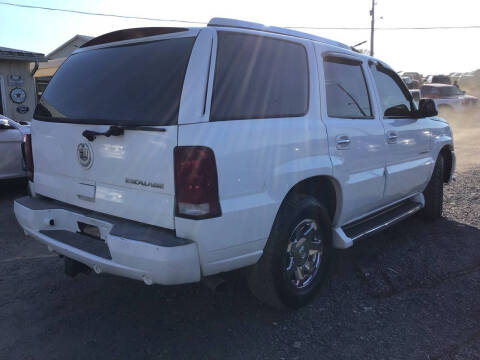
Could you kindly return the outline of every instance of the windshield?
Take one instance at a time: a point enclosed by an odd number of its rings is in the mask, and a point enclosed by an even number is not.
[[[195,38],[194,37],[171,39],[98,49],[77,53],[68,58],[56,73],[39,101],[34,116],[37,120],[97,124],[138,125],[172,125],[177,123],[180,100],[184,77]]]
[[[463,95],[463,94],[457,87],[453,86],[447,86],[445,87],[439,87],[439,92],[441,96],[450,96]]]

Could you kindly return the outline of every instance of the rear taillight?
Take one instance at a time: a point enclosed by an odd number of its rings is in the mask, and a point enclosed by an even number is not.
[[[213,152],[209,147],[195,146],[180,146],[175,148],[174,152],[175,174],[176,212],[176,216],[194,219],[202,219],[216,217],[221,215],[218,190],[218,178],[215,157]]]
[[[33,156],[32,147],[31,134],[27,134],[25,135],[24,136],[24,141],[22,145],[22,151],[25,164],[26,171],[28,179],[33,182],[34,169]]]

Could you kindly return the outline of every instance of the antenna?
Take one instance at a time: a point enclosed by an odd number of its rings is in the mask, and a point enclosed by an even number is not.
[[[375,12],[374,14],[375,6],[375,0],[372,0],[372,9],[370,10],[371,20],[371,31],[370,50],[370,56],[374,57],[374,30]]]

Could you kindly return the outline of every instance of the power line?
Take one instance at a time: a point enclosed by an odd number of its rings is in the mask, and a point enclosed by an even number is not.
[[[375,31],[378,30],[437,30],[460,29],[480,29],[480,25],[470,25],[466,26],[441,26],[419,27],[375,27]],[[286,27],[284,28],[297,29],[323,30],[370,30],[370,27],[311,27],[300,26],[296,27]]]
[[[12,6],[15,7],[44,10],[71,13],[85,15],[110,17],[128,19],[142,20],[164,22],[172,22],[188,24],[198,24],[203,25],[207,24],[206,22],[172,19],[166,19],[146,17],[133,16],[114,14],[90,12],[68,9],[53,8],[40,6],[17,4],[9,2],[0,1],[0,5]],[[376,27],[375,30],[383,30],[387,31],[392,30],[439,30],[462,29],[480,29],[480,25],[469,25],[465,26],[441,26],[419,27]],[[297,26],[289,26],[283,28],[303,30],[370,30],[370,27],[319,27]]]
[[[145,20],[152,21],[173,22],[191,24],[206,24],[205,22],[189,21],[185,20],[169,19],[164,19],[145,17],[131,16],[114,14],[100,13],[89,12],[76,10],[55,8],[38,6],[30,5],[18,4],[7,2],[0,1],[0,5],[4,5],[25,8],[46,10],[63,12],[79,14],[86,15],[100,16],[120,18],[131,19]]]

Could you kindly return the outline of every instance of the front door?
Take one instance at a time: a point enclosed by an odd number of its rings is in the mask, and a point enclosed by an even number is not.
[[[401,80],[395,72],[383,65],[371,62],[370,67],[376,86],[378,98],[382,108],[382,118],[385,129],[386,142],[388,150],[385,197],[385,202],[393,202],[417,193],[423,191],[431,173],[434,162],[431,155],[431,133],[422,120],[414,117],[413,112],[415,108],[411,95]]]
[[[367,79],[365,75],[367,68],[362,59],[335,54],[324,56],[318,65],[324,68],[320,72],[324,77],[325,88],[322,92],[322,115],[327,127],[330,155],[332,160],[334,177],[342,184],[342,216],[338,224],[344,224],[356,219],[376,209],[382,205],[385,180],[384,174],[386,159],[384,128],[373,107]]]

